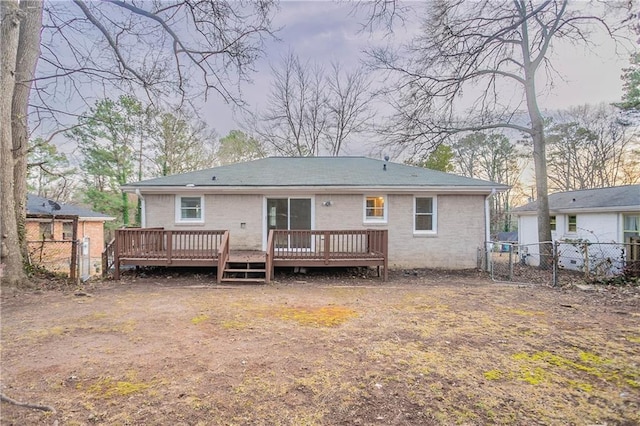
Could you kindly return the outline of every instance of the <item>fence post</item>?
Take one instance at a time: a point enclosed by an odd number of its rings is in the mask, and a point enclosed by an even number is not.
[[[509,244],[509,260],[508,258],[509,266],[509,277],[508,275],[509,281],[513,281],[513,245],[511,244]]]
[[[553,241],[552,244],[553,255],[552,260],[552,286],[555,287],[558,285],[558,263],[559,259],[558,254],[558,245],[559,245],[558,241]]]
[[[490,269],[490,261],[491,251],[490,246],[491,242],[487,241],[484,246],[485,246],[485,271],[488,272],[492,272]]]
[[[588,279],[590,274],[589,257],[589,253],[588,243],[584,241],[583,245],[584,261],[584,279]]]

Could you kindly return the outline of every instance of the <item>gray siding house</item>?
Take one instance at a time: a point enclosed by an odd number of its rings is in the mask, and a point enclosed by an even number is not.
[[[477,251],[488,239],[488,198],[497,191],[506,190],[505,185],[407,165],[361,157],[270,157],[262,159],[128,184],[121,187],[124,191],[137,194],[143,200],[142,227],[170,230],[229,230],[231,250],[266,251],[269,230],[355,230],[378,229],[388,231],[388,259],[390,268],[428,267],[454,269],[476,267]]]

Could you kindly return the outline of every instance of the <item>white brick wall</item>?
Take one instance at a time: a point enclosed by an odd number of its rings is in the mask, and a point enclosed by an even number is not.
[[[484,195],[437,195],[437,235],[413,235],[413,210],[414,195],[391,194],[387,196],[388,210],[388,222],[384,224],[363,223],[364,194],[308,194],[314,198],[314,229],[389,229],[390,267],[397,268],[425,267],[455,269],[476,267],[477,248],[483,245],[484,237]],[[168,229],[230,229],[231,248],[261,250],[263,244],[265,221],[263,195],[206,195],[205,200],[205,224],[184,225],[175,223],[175,195],[146,195],[146,227],[162,226]],[[419,196],[433,196],[437,194],[426,193]],[[330,201],[332,205],[324,206],[325,201]]]

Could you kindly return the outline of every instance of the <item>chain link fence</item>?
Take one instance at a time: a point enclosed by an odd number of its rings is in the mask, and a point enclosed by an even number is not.
[[[552,285],[555,279],[554,275],[555,271],[553,264],[553,244],[549,243],[526,245],[520,245],[513,243],[489,242],[487,245],[487,269],[491,274],[493,280],[500,281],[506,281],[520,283],[531,283]]]
[[[76,252],[75,256],[73,252],[78,246],[71,240],[39,240],[37,241],[27,241],[29,262],[33,267],[41,269],[51,273],[73,279],[77,277],[78,265],[78,257]]]
[[[478,263],[481,268],[489,272],[493,280],[497,281],[532,284],[561,285],[577,281],[586,282],[604,282],[620,277],[640,277],[639,243],[596,243],[585,241],[557,241],[526,245],[504,242],[488,242],[483,250],[479,250]]]

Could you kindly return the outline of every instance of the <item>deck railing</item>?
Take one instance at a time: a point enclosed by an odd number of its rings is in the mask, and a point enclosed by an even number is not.
[[[116,230],[114,239],[115,267],[114,278],[119,279],[119,266],[122,262],[144,265],[157,265],[161,266],[193,264],[211,262],[212,266],[217,265],[217,261],[222,242],[226,234],[228,242],[228,231],[220,230],[165,230],[161,228],[128,228]]]
[[[305,266],[309,267],[362,266],[375,266],[384,268],[384,279],[387,280],[388,250],[388,235],[386,230],[270,230],[267,241],[265,281],[270,282],[275,267]],[[217,267],[217,279],[220,283],[230,255],[230,238],[228,230],[166,230],[159,228],[129,228],[116,230],[114,239],[105,249],[105,270],[110,270],[109,257],[113,256],[114,278],[119,279],[120,265],[157,266],[208,266]]]
[[[367,229],[365,230],[270,230],[267,247],[267,271],[272,271],[273,265],[292,265],[296,264],[303,266],[308,261],[308,266],[312,265],[323,266],[335,266],[339,264],[357,266],[372,264],[376,264],[384,267],[385,279],[387,275],[388,255],[388,230],[379,230]]]

